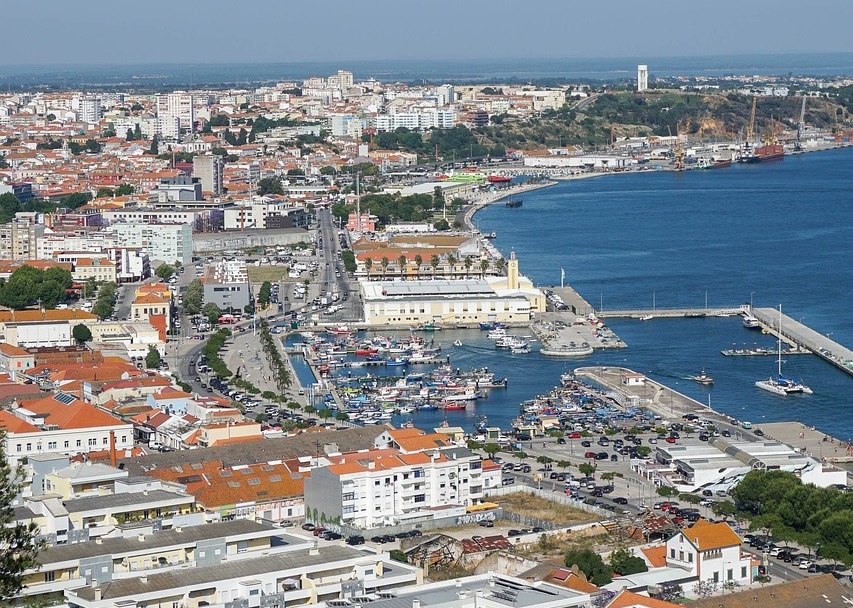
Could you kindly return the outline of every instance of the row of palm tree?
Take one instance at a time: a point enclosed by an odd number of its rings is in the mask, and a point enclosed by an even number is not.
[[[408,259],[404,254],[397,258],[397,262],[401,278],[406,274]],[[469,278],[470,272],[474,265],[474,259],[470,257],[463,257],[462,262],[465,269],[465,278]],[[434,279],[441,261],[439,255],[434,255],[429,259],[429,264],[432,268],[432,275]],[[423,257],[418,253],[413,260],[417,270],[417,278],[421,279],[421,269],[424,263]],[[452,254],[447,257],[447,263],[450,269],[450,276],[454,276],[456,264],[460,261]],[[479,262],[480,275],[482,279],[491,264],[489,260],[483,259]],[[382,270],[383,279],[387,277],[387,271],[391,260],[387,257],[382,257],[380,263]],[[370,280],[370,274],[374,264],[373,259],[368,257],[364,262],[368,280]],[[504,258],[498,258],[495,263],[495,269],[502,274],[506,263]]]

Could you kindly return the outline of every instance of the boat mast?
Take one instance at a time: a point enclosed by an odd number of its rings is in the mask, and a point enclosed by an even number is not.
[[[777,347],[778,352],[777,363],[777,376],[781,378],[781,363],[782,361],[781,356],[782,332],[781,328],[782,320],[782,306],[780,302],[779,309],[779,319],[777,327],[777,332],[778,336]]]

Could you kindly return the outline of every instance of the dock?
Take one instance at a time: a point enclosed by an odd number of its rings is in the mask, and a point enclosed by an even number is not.
[[[634,309],[595,310],[595,314],[600,318],[633,318],[650,320],[656,318],[678,318],[727,317],[745,314],[749,309],[748,305],[726,307],[702,308],[668,308]]]
[[[798,348],[805,349],[820,357],[848,374],[853,375],[853,351],[832,340],[829,336],[820,333],[792,318],[783,314],[781,331],[783,339]],[[774,308],[753,308],[752,313],[759,321],[763,328],[775,336],[779,336],[779,310]]]

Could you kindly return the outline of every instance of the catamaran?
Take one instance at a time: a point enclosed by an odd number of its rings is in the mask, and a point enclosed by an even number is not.
[[[779,320],[777,328],[778,337],[777,350],[777,376],[768,378],[767,380],[761,380],[754,383],[757,387],[772,393],[783,396],[800,393],[807,394],[813,394],[812,389],[800,382],[784,377],[781,372],[782,358],[782,312],[780,303],[779,308]]]

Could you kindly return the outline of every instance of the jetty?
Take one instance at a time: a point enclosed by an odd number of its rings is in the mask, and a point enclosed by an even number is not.
[[[834,341],[830,337],[819,332],[784,314],[782,315],[781,338],[799,349],[806,349],[847,373],[853,376],[853,351]],[[759,321],[762,327],[775,336],[779,337],[779,310],[775,308],[753,308],[752,313]]]
[[[595,314],[600,318],[633,318],[642,319],[665,318],[675,318],[682,317],[687,318],[720,317],[736,316],[746,314],[749,310],[749,305],[708,308],[657,308],[635,309],[595,310]]]

